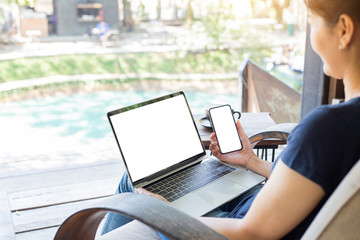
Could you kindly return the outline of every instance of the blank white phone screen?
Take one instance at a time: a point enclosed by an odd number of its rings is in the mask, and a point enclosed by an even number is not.
[[[209,112],[213,126],[219,146],[221,153],[227,153],[242,149],[242,145],[237,130],[231,109],[229,105],[219,106],[221,107],[210,108]]]

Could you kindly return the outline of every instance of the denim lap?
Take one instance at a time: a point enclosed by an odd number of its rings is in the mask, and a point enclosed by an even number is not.
[[[122,215],[122,214],[111,212],[110,212],[106,215],[105,220],[105,222],[101,232],[101,235],[105,234],[132,221],[133,219],[127,217]],[[120,181],[120,182],[116,191],[115,195],[122,193],[129,192],[135,192],[135,190],[132,186],[129,179],[127,174],[125,173]]]

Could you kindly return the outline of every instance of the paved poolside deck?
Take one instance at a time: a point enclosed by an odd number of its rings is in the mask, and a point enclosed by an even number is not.
[[[47,155],[37,161],[35,165],[32,158],[9,162],[2,161],[0,171],[0,191],[7,192],[7,198],[0,197],[0,206],[2,206],[0,213],[0,235],[2,240],[5,235],[4,231],[13,231],[14,236],[5,239],[23,239],[29,240],[34,239],[39,240],[52,239],[59,225],[69,216],[73,213],[95,202],[112,195],[124,170],[123,166],[119,157],[115,144],[113,149],[117,152],[112,155],[112,148],[105,149],[99,146],[97,149],[90,149],[82,156],[73,156],[69,153],[57,153],[57,157],[53,152],[52,157],[46,159]],[[5,215],[11,211],[11,221],[4,218],[1,213]],[[82,162],[92,155],[93,161],[90,163]],[[8,209],[4,209],[4,206],[8,206]],[[95,158],[99,158],[98,162]]]
[[[81,209],[106,197],[112,195],[118,180],[117,175],[123,171],[119,163],[107,163],[107,164],[87,166],[64,170],[60,169],[49,174],[48,172],[18,176],[0,181],[6,185],[11,178],[11,185],[15,184],[21,186],[18,190],[15,186],[8,194],[14,230],[17,239],[52,239],[59,225],[69,216],[76,211]],[[22,189],[25,181],[29,189]]]

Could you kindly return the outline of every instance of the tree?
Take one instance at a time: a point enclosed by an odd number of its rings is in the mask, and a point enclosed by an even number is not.
[[[228,25],[228,21],[232,20],[234,17],[232,13],[232,6],[231,2],[228,2],[223,0],[219,0],[212,3],[208,5],[207,8],[208,14],[205,15],[201,20],[205,29],[205,31],[208,36],[212,41],[208,47],[211,49],[219,50],[224,48],[224,44],[222,38],[229,33],[230,29]]]
[[[128,31],[132,31],[134,28],[134,21],[132,17],[131,4],[132,3],[128,0],[122,0],[123,5],[124,17],[124,25],[127,30]]]
[[[283,21],[283,15],[284,9],[290,6],[291,2],[291,0],[271,0],[271,7],[272,9],[275,13],[275,17],[278,23],[282,23]],[[262,2],[266,4],[267,0],[250,0],[252,11],[253,16],[255,16],[257,11],[256,10],[256,2]],[[267,13],[270,11],[266,11]]]
[[[191,0],[188,0],[187,8],[186,17],[186,21],[189,26],[191,25],[193,17],[192,2]]]
[[[282,1],[278,0],[272,0],[272,7],[274,8],[275,12],[275,17],[279,24],[280,23],[283,21],[283,13],[284,9],[290,6],[291,0],[286,0]]]
[[[160,20],[161,18],[161,0],[157,0],[157,20]]]

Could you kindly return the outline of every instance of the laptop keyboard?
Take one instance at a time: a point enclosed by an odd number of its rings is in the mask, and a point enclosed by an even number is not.
[[[233,168],[216,161],[207,161],[200,164],[195,165],[176,174],[170,176],[145,188],[147,190],[160,195],[167,199],[170,202],[174,201],[179,198],[227,174],[235,170],[235,168]]]

